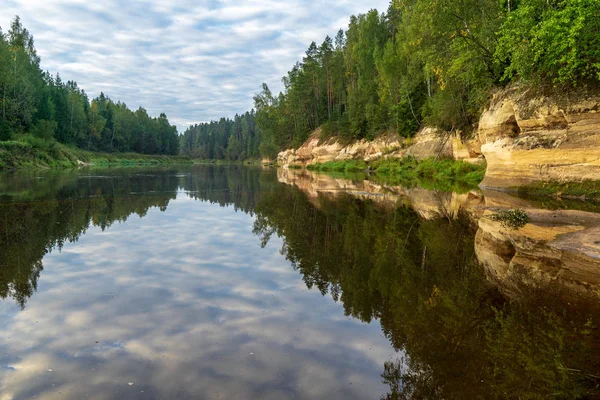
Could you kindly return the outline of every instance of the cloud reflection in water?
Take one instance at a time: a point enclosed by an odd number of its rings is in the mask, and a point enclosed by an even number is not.
[[[253,218],[246,214],[205,202],[192,201],[181,191],[165,212],[152,208],[144,218],[131,217],[127,222],[113,225],[105,231],[93,226],[75,243],[66,243],[61,251],[46,255],[37,293],[29,299],[24,312],[8,300],[1,303],[0,362],[1,399],[38,397],[47,398],[176,398],[325,398],[329,399],[374,398],[386,391],[380,381],[381,367],[393,351],[377,323],[367,324],[345,317],[342,305],[322,297],[318,290],[307,291],[300,277],[279,252],[282,242],[274,237],[263,250],[258,238],[252,234]]]

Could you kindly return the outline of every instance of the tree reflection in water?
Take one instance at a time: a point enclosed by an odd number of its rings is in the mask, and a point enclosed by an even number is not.
[[[516,301],[509,301],[487,280],[474,255],[474,241],[477,225],[464,213],[454,220],[441,216],[429,220],[421,218],[410,206],[400,204],[386,207],[369,200],[365,201],[348,196],[332,198],[322,195],[312,201],[296,188],[278,187],[263,196],[256,210],[257,215],[254,230],[264,244],[274,232],[285,240],[282,251],[303,277],[308,288],[315,287],[343,303],[346,314],[367,322],[379,319],[384,333],[399,352],[399,358],[385,363],[382,379],[391,388],[386,399],[446,398],[585,398],[598,396],[600,379],[599,333],[597,327],[600,310],[593,302],[573,297],[564,288],[547,286],[528,290],[526,296]]]
[[[478,226],[465,212],[454,219],[443,216],[426,220],[407,204],[384,205],[347,196],[311,198],[297,188],[277,183],[275,173],[250,168],[210,166],[193,169],[168,169],[143,173],[115,171],[99,174],[68,173],[6,178],[1,180],[0,233],[0,296],[13,298],[23,308],[36,289],[46,254],[68,242],[76,241],[91,224],[105,229],[136,214],[142,218],[152,206],[165,210],[178,191],[184,191],[192,198],[238,209],[255,216],[254,231],[264,247],[274,234],[283,238],[282,252],[310,289],[314,288],[342,303],[346,314],[365,322],[379,321],[384,333],[398,353],[398,359],[385,362],[382,379],[389,387],[388,399],[443,398],[588,398],[600,396],[600,336],[597,326],[600,310],[594,303],[572,297],[561,287],[543,287],[526,291],[527,295],[517,300],[507,300],[486,277],[474,255],[474,238]]]

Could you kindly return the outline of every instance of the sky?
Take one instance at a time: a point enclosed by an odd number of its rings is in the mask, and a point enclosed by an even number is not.
[[[152,116],[164,111],[172,124],[177,125],[181,134],[188,125],[241,114],[253,107],[252,97],[260,90],[261,82],[267,82],[274,92],[282,90],[281,79],[302,56],[312,41],[321,43],[327,34],[333,37],[340,28],[346,29],[351,15],[366,12],[370,9],[386,10],[389,0],[332,0],[328,1],[308,0],[199,0],[148,1],[144,0],[0,0],[0,26],[6,32],[13,17],[19,14],[24,25],[34,37],[37,50],[42,60],[42,69],[54,74],[59,72],[63,80],[75,80],[92,98],[103,92],[114,100],[122,100],[133,110],[142,105]]]

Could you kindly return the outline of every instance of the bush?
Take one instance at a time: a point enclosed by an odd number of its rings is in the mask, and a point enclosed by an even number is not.
[[[495,221],[500,222],[503,227],[512,229],[517,230],[525,226],[530,220],[528,214],[524,211],[520,209],[512,209],[508,210],[505,210],[491,216],[490,218]]]
[[[54,139],[50,140],[36,136],[28,135],[24,135],[21,139],[23,143],[29,144],[31,148],[35,149],[48,150],[53,149],[56,145],[57,147],[57,143]]]
[[[0,120],[0,141],[7,141],[11,139],[12,139],[12,133],[9,124],[4,120]]]
[[[510,63],[504,76],[508,80],[518,76],[525,79],[552,81],[559,83],[575,84],[582,80],[600,80],[600,23],[598,12],[600,8],[600,0],[557,0],[550,2],[535,0],[523,0],[514,12],[509,13],[501,28],[497,56],[502,59],[509,59]]]
[[[479,184],[483,178],[486,168],[485,163],[473,164],[462,161],[457,161],[449,159],[441,159],[437,160],[433,158],[418,160],[412,157],[405,157],[398,159],[381,159],[368,163],[358,160],[336,161],[308,165],[307,169],[311,170],[346,173],[351,172],[374,171],[375,175],[369,178],[378,181],[383,181],[388,184],[395,184],[410,187],[419,186],[434,190],[464,192],[471,190]]]
[[[34,127],[31,132],[35,137],[40,139],[49,140],[53,138],[57,127],[57,121],[41,120]]]

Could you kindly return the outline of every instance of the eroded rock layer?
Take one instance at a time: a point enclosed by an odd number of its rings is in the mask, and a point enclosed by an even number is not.
[[[335,138],[320,140],[320,130],[316,131],[300,148],[286,150],[279,153],[277,160],[278,165],[286,168],[291,165],[297,165],[302,166],[333,161],[358,160],[370,161],[382,158],[400,158],[406,156],[412,156],[418,159],[433,157],[448,157],[459,159],[475,160],[480,156],[479,147],[475,142],[464,143],[457,135],[441,132],[429,127],[419,131],[415,137],[410,139],[404,139],[394,135],[382,136],[370,141],[364,140],[355,141],[349,144],[344,144]]]
[[[473,162],[483,156],[487,163],[487,171],[482,186],[489,188],[512,188],[538,181],[556,181],[563,182],[593,180],[600,180],[600,90],[579,88],[572,92],[564,92],[554,89],[546,93],[539,89],[535,91],[518,86],[514,86],[497,93],[481,116],[475,138],[471,140],[463,140],[457,135],[425,127],[413,139],[404,139],[394,135],[382,136],[372,141],[360,140],[347,145],[335,139],[320,140],[320,131],[315,132],[300,148],[287,150],[280,153],[277,161],[280,166],[298,165],[305,166],[310,164],[353,159],[368,161],[381,158],[400,158],[406,156],[413,156],[419,159],[431,157],[449,157]]]
[[[514,187],[537,181],[564,181],[600,180],[600,94],[591,90],[580,89],[572,93],[560,93],[556,91],[545,95],[515,87],[496,94],[488,108],[484,112],[480,120],[478,132],[482,152],[487,162],[487,170],[482,186],[500,188]]]

